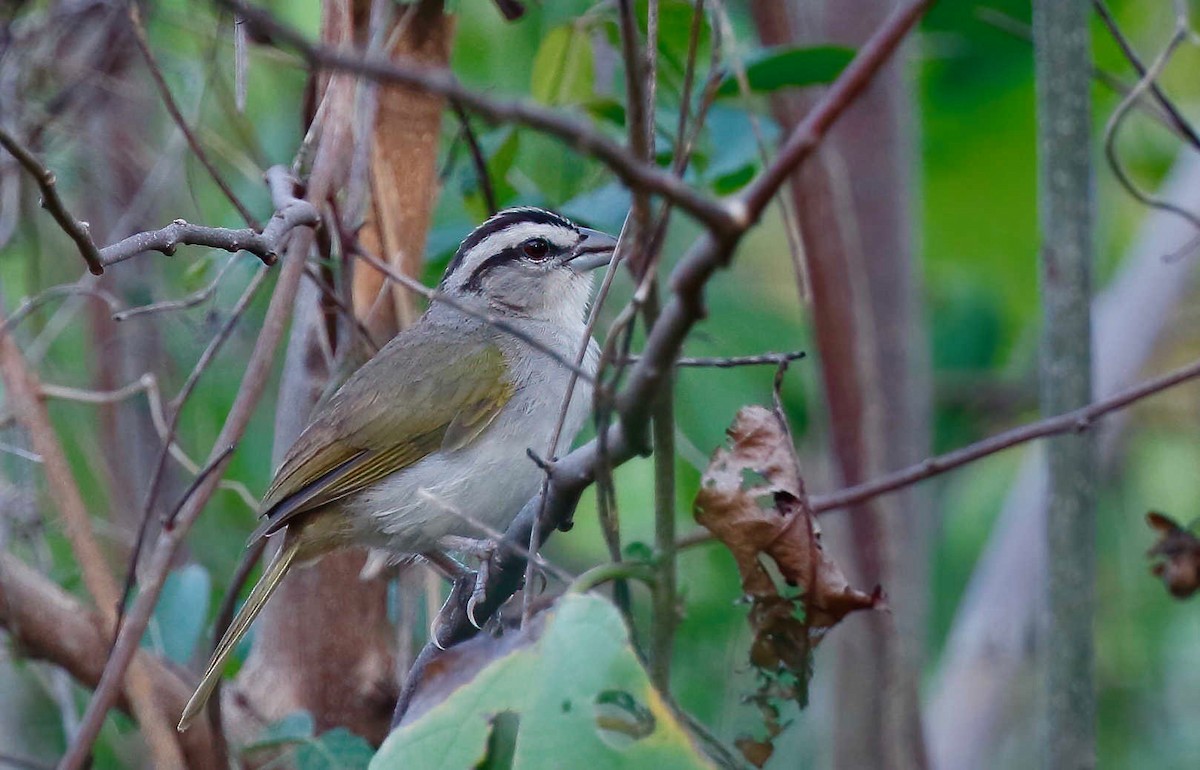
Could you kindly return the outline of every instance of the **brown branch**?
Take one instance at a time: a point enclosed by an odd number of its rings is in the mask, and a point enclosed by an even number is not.
[[[232,229],[195,225],[179,219],[159,230],[138,233],[99,250],[101,266],[107,267],[147,251],[157,251],[169,256],[181,245],[195,245],[221,249],[229,252],[248,251],[269,265],[274,263],[286,237],[297,227],[317,224],[318,218],[316,208],[295,194],[295,181],[289,169],[283,166],[274,166],[265,173],[276,210],[261,233],[249,228]]]
[[[0,145],[6,149],[35,180],[42,194],[40,205],[51,214],[62,229],[71,237],[92,274],[99,275],[103,273],[103,266],[100,254],[91,236],[89,224],[76,219],[70,214],[57,191],[55,175],[37,159],[35,155],[19,143],[0,127]]]
[[[822,513],[852,506],[885,494],[899,490],[997,453],[1038,439],[1089,430],[1102,417],[1130,406],[1139,401],[1200,377],[1200,359],[1188,365],[1078,409],[1012,429],[941,455],[936,456],[861,484],[823,495],[810,496],[810,504],[814,513]],[[679,547],[688,547],[709,541],[713,536],[701,529],[681,539]]]
[[[8,630],[17,654],[45,661],[61,668],[85,687],[95,687],[100,679],[108,654],[110,638],[99,616],[53,582],[11,554],[0,552],[0,626]],[[143,649],[136,655],[136,662],[148,679],[156,709],[165,714],[179,713],[190,694],[190,685],[160,659]],[[216,768],[210,745],[211,734],[207,726],[197,729],[180,738],[188,768]],[[130,712],[132,695],[127,683],[120,691],[116,706]]]
[[[581,153],[592,156],[603,162],[630,187],[669,198],[712,230],[728,235],[738,230],[741,223],[725,204],[693,188],[672,174],[651,164],[643,163],[624,147],[597,130],[588,122],[572,115],[545,108],[529,102],[497,99],[464,87],[448,69],[425,66],[411,62],[399,63],[377,57],[355,54],[316,45],[292,28],[280,22],[267,12],[238,0],[221,0],[265,36],[293,48],[311,65],[323,69],[345,71],[443,96],[494,122],[521,124],[558,138]]]
[[[63,527],[82,572],[85,585],[99,608],[109,634],[115,626],[118,593],[116,584],[97,542],[88,512],[39,393],[37,381],[29,370],[12,336],[6,332],[0,332],[0,376],[4,383],[7,401],[12,412],[28,433],[32,450],[42,458],[50,496],[63,522]],[[142,666],[134,666],[126,678],[124,668],[114,680],[113,690],[125,685],[129,691],[133,709],[158,765],[177,766],[183,760],[166,716],[155,702],[147,674]]]
[[[176,434],[185,403],[193,392],[198,381],[229,337],[257,292],[266,275],[265,268],[260,267],[239,298],[225,322],[203,351],[179,391],[170,403],[171,414],[166,426],[165,433],[140,511],[140,521],[134,546],[129,555],[125,579],[118,607],[118,630],[123,618],[124,609],[135,585],[137,569],[150,527],[152,512],[165,475],[167,459],[175,442]],[[183,499],[187,499],[194,490],[195,483],[207,477],[202,469]],[[173,524],[174,513],[170,518],[164,522],[164,527]],[[225,453],[214,459],[225,460]]]

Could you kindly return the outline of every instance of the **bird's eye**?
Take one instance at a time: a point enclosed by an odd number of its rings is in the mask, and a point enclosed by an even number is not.
[[[549,252],[550,246],[547,240],[543,238],[534,238],[526,241],[522,244],[522,250],[525,256],[530,259],[539,261],[545,259]]]

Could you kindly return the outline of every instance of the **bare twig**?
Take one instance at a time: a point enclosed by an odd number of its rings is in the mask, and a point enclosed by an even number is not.
[[[1180,45],[1185,41],[1190,33],[1186,4],[1177,3],[1175,26],[1167,43],[1155,58],[1148,69],[1142,67],[1134,55],[1131,59],[1141,74],[1140,79],[1118,105],[1110,117],[1105,130],[1104,144],[1105,156],[1114,175],[1130,196],[1147,206],[1170,212],[1188,221],[1200,230],[1200,219],[1183,207],[1143,190],[1130,176],[1122,164],[1116,150],[1116,137],[1121,126],[1137,102],[1149,88],[1157,95],[1162,96],[1155,85],[1155,81]],[[1190,243],[1185,248],[1194,246]]]
[[[294,189],[295,181],[288,168],[277,165],[267,171],[266,176],[277,209],[261,233],[249,228],[239,229],[218,228],[191,224],[179,218],[162,229],[135,234],[99,251],[102,266],[115,264],[147,251],[158,251],[169,256],[173,254],[179,245],[196,245],[222,249],[230,252],[247,251],[257,256],[266,264],[273,264],[286,238],[296,227],[314,225],[319,221],[316,209],[306,201],[296,196]]]
[[[164,78],[159,64],[150,46],[141,17],[139,4],[131,1],[128,5],[128,14],[134,34],[134,38],[169,115],[181,132],[193,153],[221,192],[226,197],[249,227],[257,230],[261,227],[248,209],[236,195],[211,161],[181,112]]]
[[[124,321],[134,317],[191,308],[203,303],[210,299],[215,293],[222,280],[228,271],[237,260],[237,254],[227,259],[221,267],[212,281],[205,287],[182,298],[151,303],[115,312],[111,315],[114,321]]]
[[[1096,422],[1107,415],[1127,408],[1137,402],[1200,377],[1200,359],[1190,364],[1078,409],[1012,429],[941,455],[936,456],[861,484],[827,494],[810,496],[810,504],[813,512],[818,514],[851,507],[871,499],[905,488],[1005,450],[1047,437],[1082,432],[1095,427]],[[710,541],[713,537],[705,530],[698,530],[680,539],[679,546],[684,548]]]
[[[1167,97],[1155,80],[1151,79],[1148,84],[1149,91],[1167,119],[1168,125],[1172,127],[1176,133],[1195,149],[1200,149],[1200,136],[1188,121],[1182,115],[1172,100]],[[1141,78],[1147,78],[1149,72],[1125,36],[1103,0],[1093,0],[1093,6],[1125,57]],[[1181,25],[1187,27],[1185,16]]]
[[[57,191],[55,175],[39,161],[33,153],[20,144],[4,130],[0,127],[0,145],[6,149],[35,180],[42,194],[41,204],[75,243],[90,272],[95,275],[103,274],[103,261],[90,232],[88,223],[80,221],[70,214]]]
[[[496,213],[498,209],[497,202],[486,159],[465,110],[457,101],[451,100],[451,105],[462,127],[462,132],[470,153],[475,170],[478,183],[489,215]]]
[[[765,365],[777,366],[783,362],[791,362],[805,358],[807,354],[803,351],[793,351],[784,353],[766,353],[754,355],[723,357],[681,357],[674,362],[675,367],[686,368],[732,368]],[[641,360],[641,356],[633,355],[624,360],[630,364],[636,364]]]

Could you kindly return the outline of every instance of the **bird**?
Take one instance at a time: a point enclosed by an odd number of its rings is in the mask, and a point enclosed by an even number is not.
[[[461,242],[437,289],[446,302],[434,301],[416,323],[398,333],[317,408],[283,460],[258,508],[264,520],[249,542],[281,534],[282,543],[213,652],[200,683],[183,712],[177,729],[184,731],[206,705],[236,645],[290,569],[348,545],[367,546],[398,555],[422,557],[444,569],[455,563],[446,553],[482,536],[480,526],[502,532],[540,487],[544,473],[526,452],[550,445],[573,371],[562,362],[573,362],[587,340],[578,378],[552,456],[568,448],[591,410],[591,381],[599,362],[599,348],[586,327],[595,269],[610,263],[618,242],[611,235],[578,225],[556,212],[525,206],[503,210],[488,218]]]

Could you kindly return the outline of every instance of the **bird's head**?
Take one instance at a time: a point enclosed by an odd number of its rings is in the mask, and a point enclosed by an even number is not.
[[[463,241],[448,267],[440,285],[441,290],[460,299],[482,299],[499,312],[565,323],[581,322],[586,312],[593,280],[592,270],[610,262],[617,242],[607,234],[579,226],[559,214],[536,208],[513,208],[498,212],[479,226]]]

